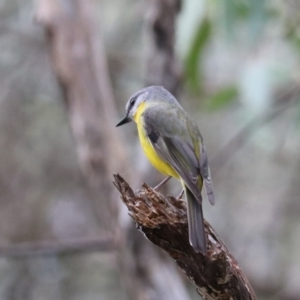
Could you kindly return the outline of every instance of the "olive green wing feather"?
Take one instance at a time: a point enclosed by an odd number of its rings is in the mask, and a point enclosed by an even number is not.
[[[208,199],[211,205],[213,205],[215,204],[215,200],[214,196],[212,178],[211,180],[210,170],[208,166],[208,161],[207,156],[204,145],[201,142],[200,149],[200,174],[202,175],[206,192],[207,196]]]
[[[186,193],[189,230],[189,240],[196,252],[201,252],[206,255],[207,247],[203,220],[202,201],[201,191],[202,185],[202,176],[200,176],[200,163],[194,150],[195,144],[199,146],[202,137],[196,136],[197,140],[194,144],[186,123],[186,116],[181,113],[185,113],[177,108],[172,108],[168,107],[168,110],[164,109],[156,110],[157,109],[148,110],[144,115],[144,128],[151,144],[160,157],[171,165],[183,180],[185,193]],[[205,160],[203,163],[205,171]]]
[[[170,164],[184,181],[188,187],[193,193],[200,203],[202,200],[201,196],[202,182],[203,179],[209,202],[213,205],[215,203],[212,182],[208,165],[207,155],[202,142],[202,138],[197,127],[193,122],[189,120],[189,116],[180,108],[160,105],[149,109],[145,113],[143,118],[145,130],[150,142],[155,150],[162,159]],[[198,153],[194,150],[199,149]]]
[[[186,120],[182,115],[183,111],[179,108],[172,108],[168,107],[168,111],[158,107],[146,110],[143,118],[145,130],[150,142],[157,153],[162,159],[170,164],[183,180],[187,186],[195,196],[200,203],[202,202],[201,192],[202,184],[202,177],[200,176],[200,166],[199,161],[195,153],[193,144],[186,126]]]
[[[187,203],[188,223],[190,244],[192,245],[196,252],[201,252],[206,255],[207,250],[207,246],[204,228],[203,214],[202,207],[201,184],[199,187],[199,180],[203,181],[199,174],[199,170],[196,164],[196,159],[191,148],[186,144],[182,143],[175,138],[163,137],[155,135],[156,142],[151,143],[160,157],[169,163],[175,170],[183,180]],[[152,131],[151,137],[154,137]]]

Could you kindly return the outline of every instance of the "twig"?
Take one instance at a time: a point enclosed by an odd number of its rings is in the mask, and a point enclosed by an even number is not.
[[[188,239],[188,232],[186,210],[185,202],[171,197],[165,197],[144,184],[141,190],[135,194],[125,180],[119,175],[114,175],[115,180],[114,183],[121,194],[123,201],[127,207],[131,216],[137,224],[139,228],[151,242],[155,244],[167,252],[175,261],[179,268],[183,270],[187,277],[196,285],[198,293],[205,299],[216,299],[255,300],[256,296],[247,279],[235,260],[214,230],[206,221],[205,224],[205,229],[208,240],[208,253],[206,257],[200,253],[196,253],[190,245]]]
[[[273,120],[279,116],[294,104],[294,101],[292,101],[287,104],[280,105],[279,107],[264,115],[260,115],[256,117],[251,121],[244,127],[228,142],[226,146],[221,149],[211,160],[210,165],[210,169],[214,175],[233,155],[237,151],[242,147],[257,130],[266,125]]]
[[[76,239],[72,239],[68,241],[47,241],[35,243],[29,242],[14,245],[6,246],[0,246],[0,257],[11,257],[18,258],[38,256],[61,255],[70,254],[74,254],[82,252],[104,252],[111,251],[115,250],[115,242],[112,238],[104,237],[102,238]]]

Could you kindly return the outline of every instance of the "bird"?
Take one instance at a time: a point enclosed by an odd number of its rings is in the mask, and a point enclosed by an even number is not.
[[[139,140],[146,156],[155,168],[163,174],[180,180],[184,190],[187,204],[187,210],[189,234],[189,241],[195,252],[207,255],[207,244],[204,227],[204,223],[202,205],[202,189],[204,185],[208,200],[214,206],[215,200],[212,181],[210,173],[206,151],[203,144],[203,139],[196,123],[185,111],[173,95],[162,86],[149,86],[138,91],[131,96],[126,105],[126,116],[115,126],[117,127],[133,121],[136,123],[138,132]]]

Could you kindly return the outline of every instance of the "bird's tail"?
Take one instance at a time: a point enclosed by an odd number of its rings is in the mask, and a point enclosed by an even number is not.
[[[207,250],[206,236],[205,236],[203,216],[202,205],[197,200],[189,189],[185,185],[185,191],[187,202],[188,221],[189,233],[189,239],[190,243],[196,252],[206,254]]]

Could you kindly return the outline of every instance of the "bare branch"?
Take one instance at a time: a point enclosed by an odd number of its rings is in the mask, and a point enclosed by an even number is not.
[[[268,124],[285,112],[295,104],[298,99],[294,98],[300,93],[300,87],[296,85],[291,90],[287,91],[277,99],[279,103],[274,109],[262,115],[257,116],[247,124],[226,144],[211,160],[210,164],[210,168],[213,174],[216,174],[229,159],[239,150],[243,147],[255,132]]]
[[[135,194],[125,180],[119,175],[114,175],[115,180],[114,184],[121,193],[123,201],[128,208],[130,214],[140,229],[150,241],[166,251],[175,261],[179,267],[196,286],[199,294],[205,299],[218,299],[255,300],[256,296],[249,282],[237,263],[215,231],[206,221],[205,228],[208,240],[208,253],[206,257],[200,253],[196,253],[190,245],[188,239],[188,229],[185,202],[171,197],[165,197],[147,186],[146,184]]]
[[[87,252],[102,251],[106,252],[115,250],[115,243],[112,239],[107,237],[102,237],[104,238],[74,239],[63,241],[47,241],[35,243],[30,242],[13,245],[5,246],[0,246],[0,257],[12,257],[17,258],[39,256],[59,255],[66,254],[73,254],[81,252]]]

